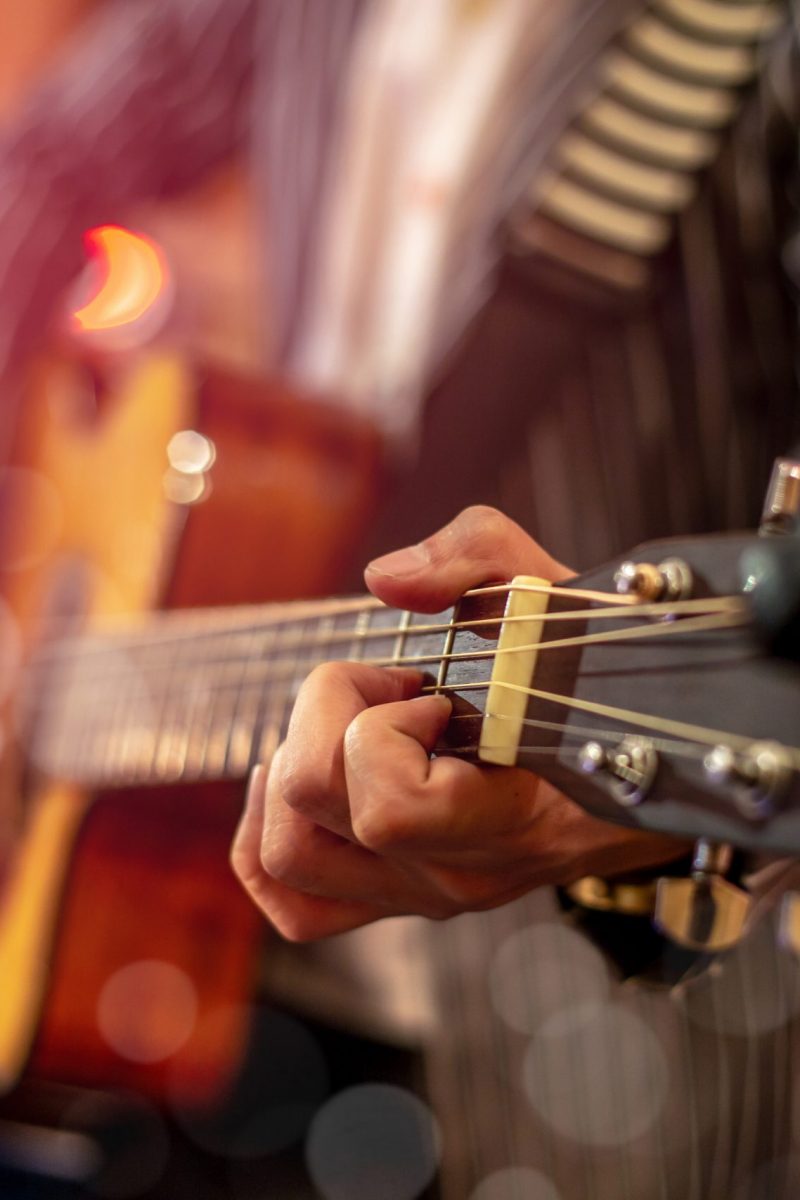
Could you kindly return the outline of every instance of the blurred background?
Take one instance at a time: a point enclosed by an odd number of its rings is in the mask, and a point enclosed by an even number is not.
[[[273,749],[292,688],[266,698],[245,664],[265,652],[243,618],[216,609],[358,592],[367,558],[424,536],[470,503],[496,504],[576,569],[593,566],[649,537],[756,525],[772,459],[797,443],[798,10],[782,0],[425,0],[6,0],[0,18],[0,639],[3,766],[0,823],[0,1186],[3,1196],[517,1200],[770,1194],[792,1177],[786,1147],[733,1160],[721,1140],[767,1103],[757,1085],[734,1104],[722,1076],[693,1146],[669,1138],[659,1166],[641,1141],[664,1130],[711,1035],[730,1077],[742,1056],[773,1053],[795,1013],[718,1024],[684,1015],[682,1053],[665,1056],[677,1016],[619,1015],[618,970],[543,897],[431,930],[410,919],[306,948],[286,947],[264,928],[228,873],[227,854],[249,768]],[[544,1082],[507,1075],[555,1004],[557,961],[577,964],[562,1003],[603,999],[599,1037],[634,1040],[639,1067],[661,1082],[638,1125],[623,1102],[612,1138],[593,1124],[609,1097],[581,1085],[566,1108],[550,1105]],[[169,627],[213,639],[169,659],[171,681],[152,694],[148,613],[211,608],[205,623]],[[106,623],[126,634],[95,677],[39,657],[49,636]],[[551,974],[540,1015],[507,1016],[529,938]],[[778,1125],[787,1127],[790,1092],[764,1080]],[[238,670],[232,694],[213,691],[220,660]],[[728,970],[718,1008],[739,1003]],[[617,1169],[628,1153],[633,1166],[624,1192]],[[615,1094],[638,1095],[627,1074]]]

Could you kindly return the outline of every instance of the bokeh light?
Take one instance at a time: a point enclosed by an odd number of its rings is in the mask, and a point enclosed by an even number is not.
[[[493,1172],[488,1176],[470,1193],[469,1200],[562,1200],[561,1194],[552,1182],[537,1170],[532,1168],[512,1167]]]
[[[90,262],[94,290],[90,298],[74,310],[73,317],[78,327],[85,332],[105,330],[138,320],[156,301],[168,281],[168,272],[163,253],[153,240],[141,234],[112,224],[88,229],[84,235],[84,243]]]
[[[565,994],[582,1001],[601,999],[608,995],[610,984],[609,973],[601,952],[584,937],[568,926],[552,921],[534,925],[511,934],[499,947],[492,961],[489,974],[489,984],[493,1007],[510,1028],[522,1033],[533,1034],[542,1023],[563,1008]],[[568,991],[565,979],[565,963],[569,964]]]
[[[194,1029],[197,1012],[197,998],[195,986],[187,974],[171,963],[155,959],[133,962],[115,972],[106,982],[99,997],[97,1016],[98,1026],[107,1043],[122,1057],[138,1063],[156,1063],[171,1056],[188,1040]]]
[[[337,1094],[319,1111],[311,1127],[306,1146],[307,1163],[314,1183],[324,1200],[356,1200],[360,1197],[384,1200],[415,1200],[434,1178],[439,1160],[439,1136],[436,1121],[428,1107],[414,1094],[392,1085],[372,1083],[349,1088]]]
[[[542,1026],[527,1050],[523,1068],[524,1085],[529,1101],[543,1121],[555,1131],[579,1143],[598,1147],[621,1145],[631,1141],[648,1131],[665,1106],[669,1082],[669,1067],[656,1035],[637,1014],[614,1002],[586,1001],[568,1006],[550,1017]]]

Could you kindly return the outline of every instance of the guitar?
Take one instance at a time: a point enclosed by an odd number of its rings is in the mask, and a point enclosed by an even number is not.
[[[114,617],[80,633],[45,640],[31,666],[22,718],[32,765],[45,775],[96,789],[245,778],[255,762],[267,760],[285,728],[299,685],[314,666],[337,658],[420,668],[429,675],[425,690],[446,693],[456,704],[447,734],[437,751],[498,765],[522,765],[556,784],[590,811],[603,818],[667,834],[721,840],[753,850],[800,855],[800,666],[797,659],[767,653],[758,637],[759,583],[747,585],[768,550],[800,552],[800,544],[766,548],[758,536],[732,534],[648,543],[634,550],[637,573],[680,567],[682,597],[644,598],[628,586],[632,561],[620,560],[557,585],[528,577],[472,590],[452,609],[432,617],[394,610],[369,597],[161,613],[132,623]]]
[[[41,639],[48,624],[74,629],[120,618],[146,628],[151,609],[327,594],[337,583],[374,508],[379,478],[377,440],[366,424],[324,407],[300,402],[276,385],[206,370],[198,378],[175,354],[147,352],[127,369],[107,403],[95,406],[76,365],[62,358],[42,361],[31,372],[16,455],[0,511],[0,655],[7,689],[16,648],[29,663],[5,708],[4,790],[23,797],[19,838],[0,884],[0,1092],[24,1077],[127,1089],[184,1106],[214,1106],[226,1096],[247,1047],[250,1013],[266,929],[227,868],[228,848],[242,804],[236,770],[218,770],[223,713],[202,739],[206,783],[188,787],[122,787],[123,772],[89,776],[47,774],[23,728],[25,697],[60,705],[49,681],[36,693],[37,660],[48,652]],[[178,777],[166,732],[177,723],[164,711],[157,761],[162,780]]]
[[[547,778],[598,816],[648,829],[783,855],[800,853],[800,663],[765,649],[760,629],[767,565],[787,547],[795,562],[795,541],[734,534],[652,543],[639,547],[629,561],[616,561],[558,585],[528,578],[472,590],[451,610],[432,616],[398,612],[365,597],[163,612],[132,620],[112,614],[76,632],[52,631],[41,639],[31,662],[19,712],[32,776],[103,794],[124,823],[134,804],[163,805],[177,784],[199,797],[210,784],[244,780],[255,763],[267,759],[282,735],[298,688],[314,665],[335,658],[420,667],[430,674],[427,689],[445,692],[454,699],[454,713],[439,751],[499,765],[518,763]],[[0,945],[0,969],[6,979],[14,927],[7,907]],[[13,1066],[6,1043],[4,1070]]]
[[[500,764],[516,761],[551,780],[597,815],[643,827],[780,853],[799,852],[798,661],[767,653],[754,635],[760,592],[746,563],[766,545],[755,535],[729,535],[640,546],[629,565],[619,561],[560,585],[528,580],[473,590],[451,611],[421,618],[360,598],[228,607],[236,589],[252,590],[271,562],[273,595],[285,564],[251,537],[222,573],[211,568],[204,544],[209,529],[233,529],[223,502],[231,487],[249,486],[253,509],[267,473],[242,474],[242,443],[253,421],[266,420],[291,443],[290,422],[277,397],[264,417],[242,402],[232,452],[207,390],[198,425],[169,469],[174,498],[184,474],[191,503],[168,502],[167,515],[182,522],[181,567],[168,588],[161,569],[162,597],[179,606],[190,564],[200,575],[208,608],[142,613],[126,617],[96,582],[76,608],[73,571],[56,572],[60,604],[43,605],[53,590],[53,571],[18,573],[15,611],[27,611],[28,670],[13,715],[24,749],[32,808],[0,915],[0,972],[9,985],[0,1004],[0,1073],[11,1083],[25,1066],[48,1077],[120,1083],[198,1104],[219,1096],[247,1036],[231,1015],[252,974],[259,920],[227,877],[227,844],[239,804],[239,787],[220,805],[215,788],[238,782],[276,746],[301,681],[318,661],[347,658],[426,667],[433,688],[455,697],[455,713],[440,751]],[[97,1027],[109,981],[143,955],[141,937],[155,933],[142,914],[150,888],[156,893],[154,919],[163,957],[190,977],[205,1009],[185,1042],[151,1044],[154,1011],[171,1011],[170,996],[144,1010],[126,995],[124,1042],[138,1051],[127,1055]],[[170,420],[179,431],[187,415],[140,413],[141,428],[157,429],[155,450],[133,457],[140,486],[144,477],[157,494]],[[48,466],[65,459],[63,427],[35,439]],[[138,424],[122,409],[104,436],[130,446]],[[122,879],[130,910],[126,927],[101,919],[119,901]],[[332,516],[326,544],[334,560],[346,543]],[[341,497],[345,513],[366,510],[358,487]],[[362,438],[339,443],[339,455],[367,454]],[[338,421],[323,422],[323,443],[336,450]],[[127,523],[112,524],[111,552],[118,554]],[[285,554],[293,544],[289,522],[275,532]],[[86,925],[100,914],[98,936],[86,939]],[[114,480],[105,477],[99,494],[114,497]],[[165,392],[150,388],[156,409]],[[193,829],[191,847],[178,829]],[[74,544],[61,534],[62,552]]]

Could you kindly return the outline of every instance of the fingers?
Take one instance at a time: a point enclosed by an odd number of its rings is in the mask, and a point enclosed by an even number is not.
[[[492,771],[455,758],[428,758],[449,717],[450,703],[443,697],[431,696],[363,711],[349,726],[344,736],[344,765],[353,834],[360,844],[383,856],[402,858],[441,853],[462,856],[466,847],[474,848],[478,857],[485,857],[486,839],[513,830],[518,835],[531,820],[531,798],[535,779],[522,771]]]
[[[561,580],[572,573],[548,554],[514,522],[492,508],[476,505],[465,510],[440,531],[418,544],[374,560],[365,570],[365,580],[370,590],[387,604],[422,612],[437,612],[445,608],[471,587],[491,581],[505,581],[520,573],[538,575],[550,580]]]
[[[231,866],[250,897],[283,937],[293,941],[301,941],[345,932],[389,915],[385,905],[305,893],[290,885],[284,883],[264,866],[263,847],[267,828],[264,823],[267,800],[268,767],[260,765],[251,773],[243,815],[238,826],[231,851]]]
[[[315,669],[301,687],[295,705],[280,760],[276,765],[282,797],[292,808],[332,832],[353,840],[344,764],[344,731],[365,708],[410,698],[418,693],[423,675],[414,670],[384,669],[356,663],[329,663]]]

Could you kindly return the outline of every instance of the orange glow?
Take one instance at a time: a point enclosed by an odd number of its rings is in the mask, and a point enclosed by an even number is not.
[[[118,226],[106,225],[88,230],[84,236],[84,242],[99,283],[91,298],[71,314],[80,330],[86,332],[117,329],[135,322],[152,308],[168,283],[168,270],[162,250],[151,239]]]

